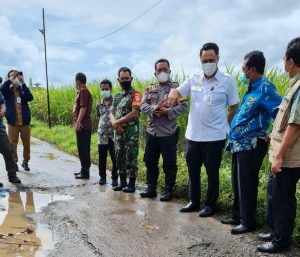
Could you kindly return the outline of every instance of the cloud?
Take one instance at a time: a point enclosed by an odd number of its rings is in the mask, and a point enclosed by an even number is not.
[[[0,18],[1,36],[0,53],[1,59],[0,74],[6,74],[11,67],[17,67],[23,70],[27,77],[32,76],[33,80],[45,84],[44,56],[43,39],[38,30],[42,25],[41,18],[41,8],[45,8],[46,16],[49,78],[50,82],[56,85],[69,84],[74,80],[74,75],[79,71],[84,71],[89,79],[100,79],[105,77],[115,80],[119,66],[129,66],[138,77],[151,79],[153,75],[153,65],[156,60],[163,57],[170,60],[173,73],[180,72],[183,68],[186,74],[192,74],[200,69],[199,60],[199,49],[205,42],[212,41],[217,42],[220,47],[220,65],[223,69],[226,62],[240,67],[244,56],[248,52],[255,49],[264,51],[269,66],[277,65],[282,67],[282,57],[288,41],[299,34],[297,25],[300,13],[300,1],[294,0],[263,0],[254,2],[250,0],[241,1],[235,0],[222,1],[200,0],[189,1],[175,0],[165,0],[153,10],[126,28],[102,40],[87,44],[66,44],[56,38],[66,41],[77,41],[93,39],[115,30],[135,17],[157,1],[155,0],[145,2],[136,0],[107,2],[92,0],[66,0],[62,2],[49,0],[42,1],[36,0],[29,0],[25,2],[0,0],[2,11]]]

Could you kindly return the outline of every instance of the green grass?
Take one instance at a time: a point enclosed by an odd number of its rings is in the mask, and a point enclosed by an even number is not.
[[[46,92],[44,89],[38,88],[33,89],[34,100],[31,104],[31,110],[34,118],[32,124],[32,135],[56,145],[60,149],[72,154],[77,155],[75,134],[72,125],[72,114],[74,98],[76,94],[75,85],[68,85],[60,88],[50,88],[51,111],[51,120],[54,125],[51,130],[47,126],[47,115]],[[175,192],[175,196],[179,198],[187,198],[188,190],[188,180],[187,169],[184,154],[185,139],[184,136],[188,118],[188,111],[178,118],[178,124],[181,128],[180,132],[178,154],[178,171]],[[229,153],[225,153],[223,157],[220,173],[220,191],[219,204],[221,213],[229,215],[232,202],[231,175],[231,157]],[[260,174],[260,181],[258,197],[257,219],[260,226],[265,225],[264,219],[266,204],[265,199],[266,189],[266,185],[270,168],[267,156],[262,166]],[[143,161],[144,139],[147,122],[146,115],[140,114],[140,142],[138,182],[145,186],[146,174],[146,169]],[[266,76],[275,84],[279,93],[283,95],[288,85],[288,81],[281,71],[277,69],[272,69],[268,71]],[[93,163],[98,164],[97,145],[97,134],[93,133],[92,137],[91,152],[91,158]],[[98,81],[94,81],[87,85],[93,96],[94,102],[94,106],[100,98]],[[154,80],[139,81],[136,77],[133,86],[142,93],[148,85],[154,82]],[[203,168],[201,178],[202,196],[202,200],[205,200],[207,185],[207,177]],[[241,84],[238,78],[239,74],[234,75],[237,81],[240,97],[245,94],[247,87]],[[300,237],[300,218],[298,214],[296,224],[295,235]],[[95,108],[93,108],[92,118],[95,132],[98,123],[95,112]],[[164,185],[164,174],[160,171],[159,182],[159,189],[162,189]],[[172,80],[181,82],[185,79],[185,74],[177,75]],[[121,89],[115,83],[113,91],[114,94]],[[300,191],[298,188],[297,193],[297,199],[300,199]],[[229,67],[227,72],[232,73],[233,69]],[[108,157],[109,168],[111,165],[110,161]]]

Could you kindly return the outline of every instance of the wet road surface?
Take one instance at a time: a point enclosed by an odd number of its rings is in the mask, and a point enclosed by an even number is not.
[[[19,176],[24,184],[16,186],[8,183],[2,157],[0,157],[0,181],[4,182],[4,188],[0,190],[0,256],[6,257],[17,256],[61,256],[65,257],[72,256],[80,257],[101,256],[194,256],[269,256],[255,252],[256,245],[260,243],[256,238],[257,232],[249,235],[235,236],[230,235],[230,226],[221,225],[218,218],[199,218],[197,213],[183,214],[178,212],[182,204],[178,201],[163,203],[158,200],[140,199],[139,194],[127,194],[120,192],[114,192],[109,185],[103,186],[98,186],[98,170],[96,166],[92,166],[90,180],[75,180],[73,173],[79,170],[79,162],[76,157],[63,153],[52,146],[37,139],[32,139],[32,159],[30,163],[31,172],[24,171],[20,168]],[[271,256],[300,256],[298,248],[286,253]],[[30,233],[24,232],[28,227]]]

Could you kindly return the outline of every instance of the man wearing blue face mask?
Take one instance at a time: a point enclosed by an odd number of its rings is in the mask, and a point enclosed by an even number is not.
[[[185,135],[187,139],[186,154],[186,159],[189,175],[189,194],[190,202],[179,211],[184,212],[190,212],[199,210],[200,206],[200,173],[202,164],[204,164],[208,178],[208,186],[207,197],[204,208],[199,213],[200,217],[207,217],[213,215],[216,210],[216,203],[219,193],[219,170],[226,138],[229,132],[229,125],[238,106],[239,98],[236,84],[233,78],[228,74],[223,73],[218,69],[219,55],[219,47],[214,43],[205,43],[200,51],[200,59],[203,72],[197,73],[182,84],[177,89],[172,89],[168,97],[168,104],[172,105],[178,98],[185,97],[190,95],[190,109],[187,129]],[[227,112],[229,106],[231,112]]]
[[[98,130],[98,146],[99,168],[99,175],[100,177],[99,184],[102,185],[106,184],[106,173],[107,153],[109,152],[112,163],[112,173],[111,171],[112,179],[112,186],[114,187],[118,186],[118,178],[116,162],[115,155],[114,143],[113,138],[113,130],[112,125],[110,121],[110,116],[109,116],[112,105],[113,98],[111,92],[112,94],[112,84],[110,80],[104,79],[106,80],[101,81],[100,85],[101,95],[102,99],[100,103],[97,103],[97,107],[96,110],[98,119],[99,117]]]
[[[257,198],[259,179],[259,171],[268,149],[268,138],[267,133],[271,120],[276,117],[281,98],[276,92],[275,86],[263,76],[266,62],[262,51],[253,51],[245,55],[242,71],[241,82],[248,85],[248,90],[244,96],[242,102],[231,123],[229,145],[232,155],[232,184],[234,196],[234,200],[231,219],[222,220],[223,224],[239,225],[231,230],[231,234],[240,234],[255,230],[255,216],[257,204]]]

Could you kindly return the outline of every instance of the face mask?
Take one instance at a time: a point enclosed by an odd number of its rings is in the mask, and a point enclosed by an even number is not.
[[[244,84],[247,85],[249,85],[250,82],[248,78],[247,80],[246,73],[242,72],[244,73],[240,74],[239,80]]]
[[[122,81],[124,82],[120,82],[120,84],[122,88],[122,89],[126,91],[127,90],[131,87],[131,81]]]
[[[12,83],[16,86],[18,87],[21,86],[21,83],[18,78],[15,78]]]
[[[169,79],[169,73],[163,72],[160,73],[156,75],[157,79],[160,83],[164,83],[168,81]]]
[[[111,91],[106,90],[102,90],[101,92],[101,96],[105,99],[112,97],[111,96]]]
[[[211,76],[216,72],[217,68],[217,63],[203,63],[202,65],[202,69],[205,75],[210,76]]]

